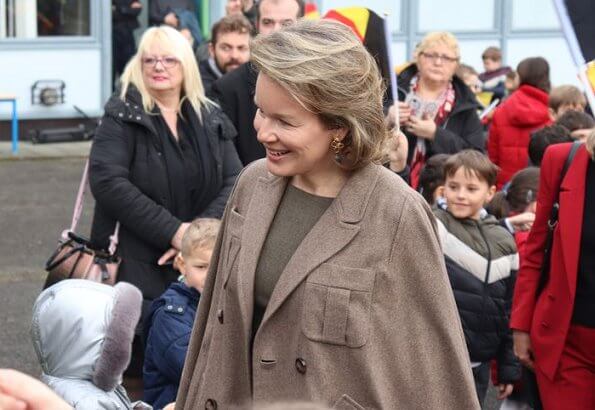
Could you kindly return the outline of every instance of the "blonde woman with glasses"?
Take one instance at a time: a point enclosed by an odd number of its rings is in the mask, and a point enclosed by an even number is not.
[[[391,108],[390,115],[394,117],[394,111],[398,109],[401,128],[407,136],[409,144],[408,161],[411,174],[411,184],[416,190],[419,182],[419,173],[428,158],[436,154],[453,154],[465,149],[485,150],[485,136],[477,112],[479,105],[473,93],[455,73],[460,63],[460,50],[456,38],[449,32],[433,32],[426,35],[419,44],[414,53],[414,62],[401,73],[398,78],[399,94],[399,101]]]
[[[328,20],[304,21],[254,40],[252,60],[259,71],[254,99],[258,110],[254,119],[257,136],[266,149],[266,157],[249,165],[242,173],[228,203],[201,300],[176,403],[178,409],[228,409],[255,403],[308,401],[343,409],[478,409],[478,405],[462,331],[431,214],[424,201],[395,174],[380,164],[389,135],[382,110],[383,85],[376,63],[352,31],[340,23]]]
[[[138,51],[126,67],[121,79],[121,90],[106,103],[104,115],[96,132],[90,156],[90,184],[96,203],[91,236],[94,247],[105,249],[116,222],[120,223],[118,254],[122,259],[118,280],[129,282],[141,289],[147,306],[152,299],[159,297],[178,276],[169,260],[180,249],[182,237],[190,222],[197,217],[221,217],[228,197],[241,167],[233,142],[236,133],[234,127],[221,111],[205,97],[196,61],[189,45],[185,38],[173,28],[163,26],[148,29],[141,39]],[[142,376],[142,346],[138,337],[135,341],[132,363],[127,374],[131,376]]]

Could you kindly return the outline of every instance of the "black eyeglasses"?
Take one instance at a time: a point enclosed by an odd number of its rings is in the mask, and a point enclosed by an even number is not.
[[[168,68],[172,68],[176,66],[179,62],[177,58],[169,56],[160,58],[150,57],[143,57],[141,61],[142,61],[142,65],[146,67],[150,67],[154,68],[158,62],[162,63],[163,67]]]
[[[419,54],[433,62],[437,62],[439,60],[446,62],[451,63],[458,61],[458,57],[451,57],[443,54],[433,53],[428,53],[422,52]]]

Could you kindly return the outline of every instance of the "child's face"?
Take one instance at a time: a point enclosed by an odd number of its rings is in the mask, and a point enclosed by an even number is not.
[[[198,248],[193,250],[187,258],[183,258],[180,254],[178,257],[178,265],[180,272],[184,275],[186,284],[202,293],[206,279],[212,253],[212,249]]]
[[[568,111],[573,111],[584,112],[585,108],[582,104],[578,103],[566,103],[559,106],[557,111],[555,113],[555,118],[558,118]]]
[[[502,63],[500,60],[494,60],[490,58],[484,58],[483,61],[484,68],[486,72],[489,72],[494,71],[500,68]]]
[[[482,89],[480,80],[479,79],[478,75],[470,73],[464,75],[463,81],[471,90],[474,94],[476,94],[481,93]]]
[[[444,198],[446,199],[448,211],[457,219],[465,219],[470,218],[475,220],[479,220],[480,212],[484,205],[492,199],[496,190],[496,186],[489,186],[487,182],[478,178],[474,172],[461,167],[451,176],[447,176],[444,189]]]

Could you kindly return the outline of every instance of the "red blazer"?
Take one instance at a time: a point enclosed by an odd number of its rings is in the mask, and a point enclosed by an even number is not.
[[[547,223],[554,200],[556,191],[560,185],[560,175],[572,143],[551,145],[546,151],[542,163],[535,221],[526,244],[525,256],[518,274],[513,299],[511,318],[511,328],[530,333],[536,364],[542,372],[552,379],[555,375],[570,325],[576,289],[584,205],[586,172],[590,157],[583,144],[579,149],[561,185],[559,222],[554,232],[551,263],[550,278],[539,299],[535,300],[547,234]]]
[[[548,108],[548,94],[538,88],[527,85],[522,85],[496,109],[489,131],[487,147],[490,160],[500,167],[497,183],[498,190],[511,179],[514,173],[528,166],[528,148],[531,132],[544,126],[548,125],[552,122]]]

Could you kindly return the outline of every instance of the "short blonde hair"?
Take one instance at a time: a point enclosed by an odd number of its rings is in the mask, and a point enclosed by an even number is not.
[[[438,44],[447,46],[449,48],[454,52],[457,59],[460,59],[460,50],[458,42],[456,38],[452,33],[448,32],[429,32],[421,41],[416,47],[414,51],[414,59],[417,63],[420,54],[424,52],[429,48],[434,46]]]
[[[384,88],[378,65],[349,27],[335,21],[323,19],[318,21],[310,20],[301,20],[295,24],[265,36],[256,37],[251,47],[251,60],[259,70],[284,88],[307,110],[317,115],[329,129],[346,128],[348,132],[344,140],[346,161],[342,161],[339,165],[348,170],[360,168],[372,162],[380,162],[384,157],[383,152],[389,134],[384,122],[382,103]]]
[[[199,218],[194,220],[187,229],[182,239],[181,250],[182,257],[186,258],[190,257],[195,249],[213,249],[217,238],[221,223],[218,219],[210,218]]]
[[[171,55],[179,60],[182,68],[183,77],[181,105],[186,98],[201,119],[201,107],[213,104],[206,98],[194,53],[187,39],[175,29],[167,26],[151,27],[145,31],[141,39],[136,53],[127,64],[121,77],[122,86],[120,96],[123,101],[130,85],[134,85],[141,95],[143,107],[146,112],[150,112],[154,109],[155,101],[145,85],[142,70],[142,56],[152,45],[159,45]]]

